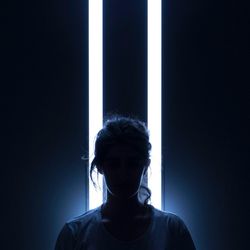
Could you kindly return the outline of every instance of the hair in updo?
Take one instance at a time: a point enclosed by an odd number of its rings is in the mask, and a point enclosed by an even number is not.
[[[151,144],[149,141],[149,132],[144,122],[134,118],[126,117],[118,115],[113,115],[105,121],[102,129],[98,132],[95,143],[94,154],[94,158],[91,163],[90,170],[90,178],[96,188],[96,185],[92,177],[92,173],[96,167],[97,168],[102,165],[102,162],[107,152],[111,146],[119,144],[127,145],[131,146],[138,152],[142,159],[144,164],[147,162],[150,156]],[[139,196],[140,200],[143,200],[143,196],[147,196],[142,204],[147,205],[151,197],[151,190],[145,185],[141,184],[139,192]],[[142,192],[142,189],[146,190],[146,194]],[[97,170],[97,176],[99,173]]]

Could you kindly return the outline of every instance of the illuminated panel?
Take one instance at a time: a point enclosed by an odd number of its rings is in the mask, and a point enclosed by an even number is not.
[[[89,158],[91,163],[94,153],[94,145],[95,137],[98,131],[102,128],[103,116],[103,91],[102,87],[103,71],[103,57],[102,44],[103,40],[102,27],[102,15],[103,13],[102,0],[89,0]],[[96,190],[89,177],[89,209],[92,209],[98,206],[102,203],[102,187],[103,185],[102,176],[100,176],[99,181],[99,186],[96,177],[96,172],[93,172],[93,180],[97,183],[98,189]]]
[[[148,126],[150,133],[150,140],[152,144],[151,159],[151,167],[152,171],[148,171],[148,187],[152,190],[151,202],[152,200],[152,205],[159,209],[162,209],[161,204],[161,138],[161,72],[161,45],[161,0],[148,0]]]

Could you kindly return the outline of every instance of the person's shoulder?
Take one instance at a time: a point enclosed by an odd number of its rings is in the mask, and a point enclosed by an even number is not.
[[[155,208],[154,207],[154,212],[155,216],[159,218],[162,222],[163,221],[165,226],[167,226],[171,233],[172,232],[174,234],[176,232],[183,234],[182,233],[187,230],[187,227],[184,221],[180,216],[175,213],[170,211],[166,211]]]
[[[160,217],[164,218],[168,220],[175,221],[182,221],[182,220],[178,215],[174,213],[169,211],[161,210],[153,206],[150,207],[153,207],[154,214],[156,217]]]
[[[154,209],[154,212],[157,219],[158,217],[158,225],[160,225],[161,230],[166,230],[167,234],[170,238],[169,238],[173,247],[173,249],[179,249],[194,250],[196,249],[191,235],[189,230],[184,221],[180,216],[172,212],[168,211],[163,211],[158,209]]]
[[[92,209],[85,212],[66,221],[65,223],[66,227],[67,227],[73,232],[75,232],[81,228],[85,225],[91,224],[89,223],[97,219],[97,215],[99,207],[96,208]]]
[[[97,215],[99,207],[97,207],[97,208],[89,210],[85,212],[78,216],[76,216],[66,221],[63,226],[58,236],[56,241],[55,250],[74,249],[75,249],[75,245],[77,241],[78,237],[80,237],[82,232],[86,233],[91,231],[93,225],[96,225],[95,221],[97,220]]]

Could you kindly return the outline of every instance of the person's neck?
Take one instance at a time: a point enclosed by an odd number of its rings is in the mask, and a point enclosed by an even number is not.
[[[131,220],[135,218],[136,216],[140,215],[145,208],[143,204],[139,201],[138,197],[134,197],[130,199],[126,200],[123,200],[117,199],[113,197],[108,197],[107,201],[102,205],[103,214],[108,218],[111,219],[115,220],[119,218],[119,219],[126,220]]]

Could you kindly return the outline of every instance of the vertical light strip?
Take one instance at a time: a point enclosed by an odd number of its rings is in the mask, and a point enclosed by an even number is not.
[[[151,168],[152,172],[148,171],[148,185],[152,192],[152,198],[151,196],[152,205],[159,209],[162,209],[161,200],[161,156],[161,84],[162,80],[161,73],[162,69],[161,60],[162,49],[161,38],[162,14],[161,0],[148,0],[148,126],[150,133],[150,140],[152,144],[151,159]]]
[[[103,33],[102,25],[103,17],[103,6],[102,0],[89,0],[89,161],[91,162],[93,158],[94,154],[94,143],[97,132],[101,129],[103,120],[103,57],[103,51],[102,47],[103,41]],[[98,206],[102,203],[102,175],[97,183],[96,172],[93,172],[93,179],[97,184],[99,183],[97,191],[95,189],[89,177],[89,209],[92,209]]]

